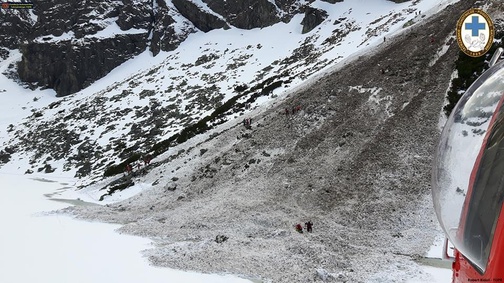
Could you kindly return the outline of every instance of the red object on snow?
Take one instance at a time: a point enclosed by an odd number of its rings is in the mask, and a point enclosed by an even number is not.
[[[302,233],[303,231],[302,225],[298,223],[298,224],[295,225],[295,228],[297,232]]]

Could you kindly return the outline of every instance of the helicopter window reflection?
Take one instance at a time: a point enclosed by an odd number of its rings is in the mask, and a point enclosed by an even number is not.
[[[487,266],[492,244],[493,236],[502,206],[504,193],[504,108],[501,106],[491,128],[484,148],[481,153],[479,163],[475,164],[475,175],[472,184],[472,193],[469,204],[465,223],[464,236],[464,243],[470,255],[470,261],[474,263],[478,270],[483,273]]]

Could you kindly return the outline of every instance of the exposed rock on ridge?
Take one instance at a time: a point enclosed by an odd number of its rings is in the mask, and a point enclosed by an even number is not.
[[[101,77],[126,60],[148,49],[155,55],[162,51],[174,50],[189,34],[198,30],[205,32],[215,29],[235,27],[243,29],[263,28],[282,21],[287,22],[297,13],[306,12],[306,16],[303,22],[304,32],[308,32],[324,20],[325,11],[307,8],[314,1],[303,2],[296,0],[246,0],[226,1],[222,0],[202,1],[208,7],[201,7],[191,1],[173,0],[114,0],[106,2],[92,0],[83,2],[75,1],[52,0],[36,3],[33,11],[1,11],[6,17],[0,20],[1,27],[15,26],[15,29],[3,28],[10,31],[1,35],[2,45],[12,49],[18,47],[21,42],[29,41],[20,48],[24,58],[19,67],[18,74],[22,81],[34,83],[40,86],[54,88],[59,96],[64,96],[80,90],[91,82]],[[111,38],[107,29],[119,28],[123,34],[116,34]],[[83,66],[92,66],[92,71],[82,70]],[[104,55],[94,54],[91,50],[99,50]]]
[[[75,38],[81,38],[86,35],[90,35],[104,29],[106,24],[101,21],[119,16],[119,9],[123,3],[119,0],[114,0],[105,2],[97,1],[71,1],[53,0],[51,1],[44,1],[36,2],[34,6],[33,12],[37,17],[37,21],[27,39],[32,40],[38,37],[45,36],[60,36],[67,32],[72,32]]]
[[[21,46],[21,51],[24,55],[21,62],[18,65],[18,72],[21,78],[27,82],[36,83],[40,86],[52,88],[57,92],[58,96],[62,96],[76,92],[92,83],[105,75],[111,70],[125,61],[145,50],[147,44],[146,40],[147,34],[129,34],[125,35],[118,35],[112,38],[100,39],[87,39],[82,43],[78,45],[71,41],[64,41],[56,43],[31,43]]]
[[[309,7],[305,11],[305,15],[301,23],[303,26],[302,33],[307,33],[314,29],[314,28],[320,24],[326,19],[328,15],[326,14],[328,13],[323,10],[317,9]]]
[[[204,32],[207,32],[211,30],[220,28],[229,29],[229,27],[227,23],[216,16],[203,11],[197,6],[193,3],[189,1],[183,0],[172,0],[172,2],[180,13],[190,21],[200,30]]]
[[[246,29],[261,28],[280,22],[280,18],[277,12],[277,8],[274,4],[267,0],[238,0],[234,1],[218,0],[204,0],[205,3],[214,11],[224,16],[229,23],[238,28]]]
[[[130,58],[142,52],[149,46],[154,55],[161,50],[173,50],[194,30],[189,28],[176,31],[173,26],[176,22],[171,15],[176,13],[170,10],[162,0],[157,1],[156,9],[150,0],[135,1],[129,0],[104,2],[93,0],[84,2],[53,0],[54,1],[36,3],[36,8],[32,11],[39,17],[31,32],[26,35],[27,43],[20,47],[23,57],[18,69],[18,73],[22,81],[35,83],[40,86],[54,88],[59,96],[64,96],[80,90]],[[99,32],[109,28],[119,28],[124,34],[106,35],[100,35]],[[7,47],[16,48],[22,40],[12,41]],[[69,40],[57,38],[65,34],[73,40]],[[149,35],[152,31],[152,36],[149,43]]]
[[[25,10],[8,10],[0,9],[0,30],[1,28],[0,37],[0,47],[5,47],[11,49],[17,48],[19,44],[22,40],[27,38],[31,31],[32,27],[34,23],[30,16],[29,11]]]
[[[116,22],[123,31],[128,30],[133,28],[137,29],[141,29],[150,30],[152,26],[153,18],[153,12],[152,1],[148,0],[144,0],[139,3],[128,0],[123,0],[124,6],[121,7],[118,19]]]

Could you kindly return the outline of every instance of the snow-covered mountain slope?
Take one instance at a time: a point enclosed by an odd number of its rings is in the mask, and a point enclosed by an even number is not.
[[[388,35],[401,30],[418,21],[428,12],[436,11],[454,1],[416,1],[398,4],[383,0],[379,1],[342,2],[334,4],[318,1],[312,2],[311,7],[325,11],[328,16],[318,27],[309,33],[303,34],[301,22],[304,15],[294,16],[289,23],[281,23],[261,29],[243,30],[235,28],[191,34],[175,51],[162,53],[153,58],[148,50],[116,68],[109,75],[76,94],[36,110],[20,124],[0,129],[0,135],[4,160],[16,160],[16,166],[27,172],[37,171],[52,172],[71,172],[76,176],[102,176],[107,168],[114,165],[121,166],[112,172],[121,172],[124,168],[124,160],[135,161],[140,155],[157,154],[186,139],[178,136],[183,129],[189,129],[184,134],[188,137],[243,114],[251,107],[257,107],[307,80],[312,75],[330,68],[342,60],[362,50],[372,51],[370,47],[382,43]],[[2,67],[19,56],[13,51]],[[16,92],[5,90],[3,96],[15,96]],[[190,127],[198,123],[205,125],[194,129]],[[65,40],[53,36],[50,41]],[[200,122],[213,113],[211,119]]]
[[[57,100],[47,91],[35,90],[37,101],[31,98],[20,102],[25,108],[11,116],[12,129],[0,129],[6,163],[0,169],[0,173],[19,174],[29,170],[56,179],[59,175],[81,176],[72,189],[61,193],[58,198],[78,197],[82,200],[106,204],[102,206],[68,208],[76,216],[125,224],[121,231],[156,239],[156,246],[145,253],[155,265],[217,273],[234,273],[271,282],[406,282],[433,282],[416,261],[428,249],[438,232],[430,202],[429,185],[432,150],[439,133],[438,118],[458,50],[452,33],[459,14],[473,5],[472,1],[423,1],[397,4],[387,1],[348,1],[332,4],[315,0],[312,7],[327,10],[327,19],[311,32],[303,34],[299,16],[294,16],[290,22],[248,31],[234,28],[192,34],[174,52],[161,52],[154,58],[147,51],[123,64],[79,93]],[[152,163],[123,176],[124,164],[146,154],[155,156]],[[309,220],[314,223],[314,232],[301,234],[294,231],[293,224]],[[4,97],[11,97],[19,87],[15,83],[5,85]],[[32,115],[16,123],[16,119],[25,115],[22,111],[31,111]],[[253,118],[249,129],[241,124],[245,118]],[[105,170],[113,176],[103,178]]]
[[[266,282],[433,282],[431,276],[421,268],[419,261],[439,233],[431,203],[429,180],[433,149],[439,134],[438,117],[453,70],[453,63],[459,51],[453,36],[453,28],[459,15],[473,3],[459,2],[435,16],[413,27],[405,33],[388,39],[386,43],[335,72],[321,76],[276,100],[246,112],[240,119],[252,117],[253,125],[249,130],[236,121],[229,121],[174,147],[157,157],[154,163],[127,176],[119,177],[110,186],[107,180],[81,190],[80,198],[88,200],[102,199],[108,205],[94,208],[74,208],[67,211],[80,216],[122,223],[122,231],[156,239],[156,246],[145,253],[153,264],[209,272],[226,272],[259,278]],[[292,226],[310,220],[314,223],[314,233],[298,234]],[[114,202],[123,197],[131,196],[130,191],[138,194],[121,202]],[[301,105],[301,110],[293,115],[291,109]]]

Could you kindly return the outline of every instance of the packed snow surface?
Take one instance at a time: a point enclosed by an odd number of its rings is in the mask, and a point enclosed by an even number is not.
[[[76,220],[69,216],[62,215],[54,211],[69,206],[66,202],[51,200],[51,196],[59,191],[71,189],[74,180],[64,177],[49,179],[42,177],[1,173],[0,178],[2,198],[0,198],[0,217],[3,227],[0,237],[0,265],[3,269],[0,273],[0,282],[31,282],[50,283],[83,282],[122,282],[126,283],[149,282],[177,282],[196,283],[200,282],[231,283],[246,283],[251,281],[228,275],[206,275],[193,272],[184,272],[166,268],[159,268],[149,265],[147,259],[141,256],[140,252],[151,247],[151,241],[143,238],[120,234],[115,231],[120,225]],[[86,203],[73,202],[79,205],[91,205]]]

